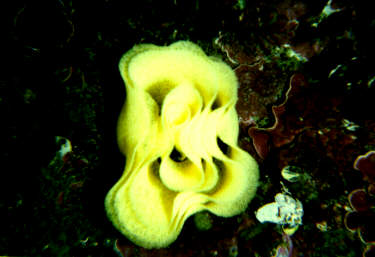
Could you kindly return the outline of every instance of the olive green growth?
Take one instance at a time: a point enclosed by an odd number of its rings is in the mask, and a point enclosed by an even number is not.
[[[198,230],[202,231],[206,231],[211,229],[213,224],[212,225],[213,221],[212,218],[208,212],[204,211],[202,212],[196,213],[194,216],[194,222]]]

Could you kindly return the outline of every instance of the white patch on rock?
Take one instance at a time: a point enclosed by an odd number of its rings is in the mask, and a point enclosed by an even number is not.
[[[302,224],[303,208],[302,203],[298,200],[293,199],[290,195],[279,193],[275,197],[275,202],[269,203],[259,208],[256,212],[256,217],[261,223],[268,222],[294,227]]]

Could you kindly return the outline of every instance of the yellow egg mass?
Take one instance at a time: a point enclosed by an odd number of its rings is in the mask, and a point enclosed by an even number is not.
[[[235,106],[237,98],[237,79],[231,68],[219,59],[207,56],[198,45],[185,41],[180,41],[168,46],[157,46],[149,44],[136,45],[121,58],[119,66],[121,75],[126,85],[126,100],[119,118],[117,130],[119,148],[126,157],[126,165],[123,175],[106,196],[105,205],[108,216],[116,228],[137,245],[147,248],[159,248],[168,246],[177,238],[186,219],[197,212],[207,210],[219,216],[229,217],[243,212],[255,193],[259,174],[256,161],[246,152],[240,149],[237,144],[239,129]]]

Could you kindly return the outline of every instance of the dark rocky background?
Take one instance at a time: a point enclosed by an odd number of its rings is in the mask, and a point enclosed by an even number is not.
[[[0,227],[0,255],[37,256],[255,256],[374,256],[374,229],[370,221],[374,216],[374,158],[368,158],[366,168],[356,170],[353,166],[357,157],[375,149],[374,93],[375,87],[374,51],[375,41],[375,20],[370,3],[363,1],[248,1],[244,0],[194,1],[167,0],[163,1],[140,0],[131,2],[106,0],[89,2],[81,1],[51,0],[44,3],[35,1],[11,1],[1,14],[3,24],[1,53],[3,64],[0,80],[0,114],[1,122],[0,147],[1,176]],[[245,213],[237,217],[225,219],[209,215],[210,230],[200,231],[192,218],[188,220],[178,240],[166,249],[148,251],[133,245],[119,234],[106,218],[103,203],[105,194],[122,173],[124,161],[116,146],[116,120],[125,98],[124,86],[117,68],[119,58],[135,44],[148,43],[167,45],[178,40],[190,40],[200,45],[207,54],[220,57],[235,69],[240,83],[238,109],[241,129],[240,144],[260,162],[261,182],[258,193]],[[260,206],[273,201],[274,195],[282,190],[281,182],[304,207],[303,223],[293,236],[286,237],[280,225],[260,224],[253,214]],[[279,171],[289,165],[299,176],[295,183],[285,180]],[[73,150],[62,157],[58,151],[67,138]],[[362,217],[353,225],[347,221],[348,212]],[[357,189],[364,191],[363,197],[352,197]]]

